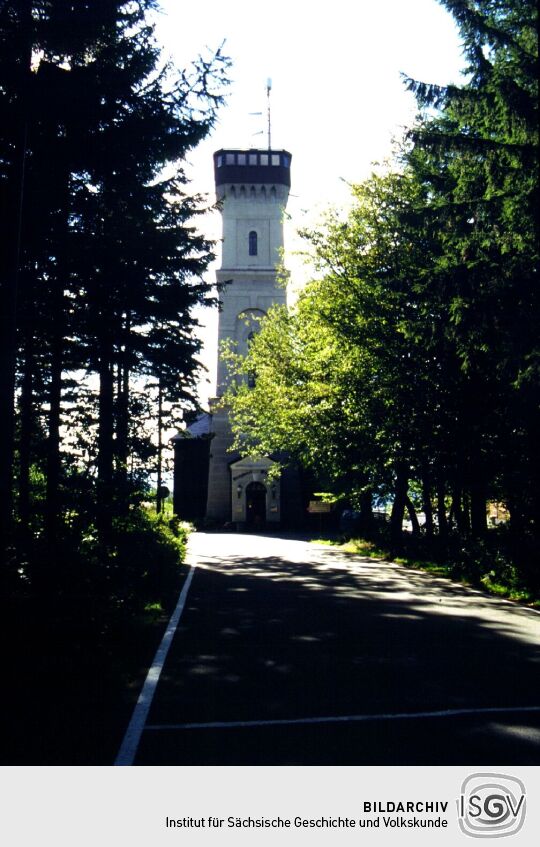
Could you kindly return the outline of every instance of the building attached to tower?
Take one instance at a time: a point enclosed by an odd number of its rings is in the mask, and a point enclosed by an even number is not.
[[[217,273],[221,304],[218,328],[217,398],[210,402],[210,410],[173,439],[175,453],[174,512],[184,519],[198,521],[205,519],[209,524],[218,526],[233,524],[239,529],[299,524],[302,510],[298,472],[289,467],[277,477],[269,472],[277,457],[263,456],[244,458],[231,451],[232,437],[227,409],[216,405],[227,387],[229,376],[220,350],[225,341],[232,341],[239,353],[246,352],[249,341],[272,305],[286,303],[286,290],[278,282],[278,270],[284,245],[283,217],[290,189],[291,154],[284,150],[245,150],[223,149],[214,153],[214,166],[216,193],[221,209],[223,234],[221,267]]]

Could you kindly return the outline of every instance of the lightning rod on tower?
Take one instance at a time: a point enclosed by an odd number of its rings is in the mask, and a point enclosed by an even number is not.
[[[268,149],[271,150],[271,115],[270,94],[272,86],[272,82],[271,78],[267,78],[266,90],[267,92],[267,105],[268,127]]]

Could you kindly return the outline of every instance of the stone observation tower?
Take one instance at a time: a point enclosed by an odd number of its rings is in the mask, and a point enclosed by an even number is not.
[[[217,273],[217,282],[222,284],[218,333],[219,351],[224,340],[232,340],[238,352],[246,353],[249,340],[258,330],[261,320],[273,304],[286,304],[286,291],[277,281],[277,270],[283,246],[283,217],[290,189],[291,154],[284,150],[264,149],[221,149],[214,154],[214,166],[216,193],[221,209],[223,230],[221,267]],[[193,519],[204,517],[212,524],[232,523],[238,528],[278,525],[283,522],[285,509],[289,523],[300,506],[296,473],[285,472],[280,479],[268,475],[273,463],[272,457],[255,457],[243,459],[231,451],[232,437],[226,409],[217,409],[215,400],[210,402],[210,412],[202,416],[189,429],[175,437],[175,509],[180,516]],[[227,367],[218,351],[217,400],[223,395],[228,383]],[[207,470],[200,464],[208,462]]]
[[[286,291],[277,284],[277,269],[283,246],[283,213],[289,195],[291,155],[284,150],[219,150],[214,156],[216,193],[221,205],[223,228],[222,264],[217,274],[218,283],[223,283],[222,308],[219,317],[218,350],[225,339],[232,339],[239,353],[246,352],[249,340],[271,305],[286,302]],[[207,519],[251,524],[276,523],[280,521],[280,482],[276,480],[268,486],[266,477],[272,462],[267,458],[236,460],[228,451],[232,441],[226,409],[213,414],[212,429],[214,436],[211,447],[208,487]],[[226,367],[218,351],[217,393],[218,399],[226,388],[228,378]]]

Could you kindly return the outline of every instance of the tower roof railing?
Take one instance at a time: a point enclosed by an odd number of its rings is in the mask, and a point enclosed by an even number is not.
[[[214,152],[214,162],[215,182],[217,186],[229,183],[262,183],[267,184],[272,183],[284,185],[290,188],[290,170],[292,157],[291,153],[283,149],[266,149],[250,148],[246,149],[224,148]]]

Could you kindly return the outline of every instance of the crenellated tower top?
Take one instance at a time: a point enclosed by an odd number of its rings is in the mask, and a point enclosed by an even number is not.
[[[286,197],[291,184],[291,177],[290,173],[292,156],[287,150],[233,149],[220,149],[214,155],[214,168],[216,191],[219,200],[227,193],[227,188],[244,186],[247,192],[253,186],[277,186],[287,188]],[[279,191],[281,197],[284,191]]]

